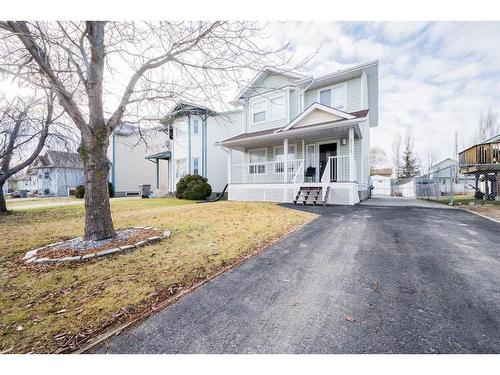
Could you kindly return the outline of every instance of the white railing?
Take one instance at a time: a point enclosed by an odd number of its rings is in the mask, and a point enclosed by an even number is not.
[[[329,157],[323,174],[321,177],[321,182],[350,182],[351,180],[349,175],[349,171],[350,165],[349,155],[344,155],[340,156],[333,156]],[[352,176],[352,181],[356,180],[356,176]]]
[[[304,164],[302,159],[298,159],[296,160],[289,160],[287,163],[287,168],[285,168],[285,162],[281,161],[261,162],[257,163],[237,164],[231,166],[231,183],[235,184],[242,183],[284,183],[303,182],[304,176]]]

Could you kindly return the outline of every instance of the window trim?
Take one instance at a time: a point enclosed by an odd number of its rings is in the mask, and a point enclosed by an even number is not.
[[[256,125],[286,120],[288,112],[288,100],[289,94],[285,91],[278,91],[280,92],[275,92],[268,95],[266,94],[261,95],[250,98],[249,101],[250,125]],[[272,102],[279,98],[283,98],[283,111],[282,116],[275,118],[271,118],[272,114]],[[254,115],[261,112],[265,112],[265,119],[261,121],[254,121]],[[255,113],[254,109],[254,105],[264,103],[264,109]]]
[[[293,159],[288,158],[288,161],[292,161],[297,160],[297,143],[292,143],[288,145],[289,150],[292,146],[293,148],[294,153],[290,153],[290,149],[287,155],[293,155]],[[276,159],[276,149],[283,147],[284,149],[284,145],[277,145],[273,147],[273,153],[274,161],[276,162],[280,162],[284,163],[284,160],[282,161]],[[278,170],[278,164],[275,164],[275,173],[281,173],[285,172],[283,167],[282,170]],[[293,168],[292,166],[292,171],[289,172],[293,172]],[[284,152],[283,155],[284,157]]]
[[[248,174],[251,175],[267,175],[267,164],[266,164],[268,160],[268,150],[266,147],[263,147],[259,148],[247,149],[246,154],[247,154]],[[264,149],[266,162],[256,163],[252,163],[250,160],[250,153],[256,151],[262,151]],[[253,165],[264,165],[264,172],[262,173],[251,173],[249,168]]]
[[[265,97],[259,97],[254,100],[250,100],[249,104],[250,108],[250,114],[251,124],[259,124],[268,122],[268,115],[267,117],[268,111],[268,105]],[[254,121],[254,115],[262,112],[266,113],[265,114],[265,119],[261,121]],[[254,112],[254,107],[256,104],[260,104],[261,103],[265,104],[264,105],[264,110],[261,110],[257,112]]]
[[[332,108],[342,111],[347,112],[347,82],[341,82],[343,83],[336,84],[329,86],[323,87],[318,89],[317,94],[317,102],[321,104],[320,97],[321,99],[321,92],[328,90],[332,90],[341,87],[343,87],[344,93],[344,108],[340,109],[340,108],[333,107],[332,103],[333,97],[333,95],[330,95],[330,103],[329,107]]]

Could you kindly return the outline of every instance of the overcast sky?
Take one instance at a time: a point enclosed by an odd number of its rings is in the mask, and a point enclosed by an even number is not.
[[[372,131],[371,144],[383,147],[390,158],[390,146],[394,132],[399,131],[404,134],[407,128],[411,128],[415,137],[417,151],[423,159],[428,146],[434,148],[439,159],[453,156],[454,132],[459,131],[459,147],[463,140],[467,147],[477,124],[480,112],[490,109],[500,113],[500,22],[489,23],[481,22],[458,23],[454,22],[421,23],[411,22],[385,23],[363,22],[333,22],[329,23],[314,22],[310,23],[277,23],[269,26],[278,42],[291,40],[294,44],[297,57],[304,56],[321,44],[320,53],[312,59],[306,68],[316,75],[323,74],[356,64],[379,59],[379,127]]]

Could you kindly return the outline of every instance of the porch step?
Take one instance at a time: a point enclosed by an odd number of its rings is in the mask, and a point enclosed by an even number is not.
[[[326,203],[323,199],[322,192],[322,187],[312,187],[309,186],[305,187],[300,187],[300,188],[293,202],[295,205],[301,203],[304,205],[309,204],[316,205],[319,203],[325,204]]]

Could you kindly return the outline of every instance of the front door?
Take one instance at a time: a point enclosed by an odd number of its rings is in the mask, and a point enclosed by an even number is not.
[[[323,177],[324,170],[327,164],[329,157],[337,155],[337,143],[331,143],[327,144],[321,144],[319,147],[319,171],[320,173],[319,178]],[[335,163],[331,168],[331,180],[334,181],[336,176]]]

